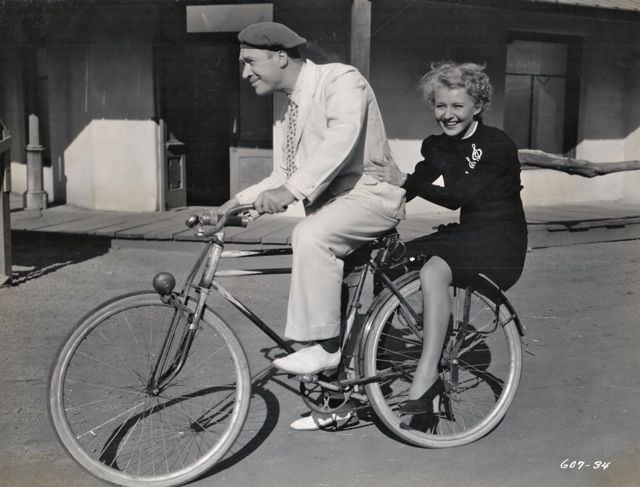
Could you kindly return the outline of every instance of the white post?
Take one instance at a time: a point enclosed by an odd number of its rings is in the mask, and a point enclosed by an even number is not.
[[[27,161],[27,190],[23,196],[25,209],[30,210],[41,210],[47,208],[47,194],[43,188],[43,176],[42,153],[44,149],[39,143],[39,130],[38,117],[32,113],[29,117],[29,142],[26,147]]]

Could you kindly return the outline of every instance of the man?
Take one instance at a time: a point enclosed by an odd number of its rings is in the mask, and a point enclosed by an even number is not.
[[[390,152],[379,108],[372,89],[362,75],[353,67],[338,63],[317,65],[301,56],[301,49],[307,41],[281,23],[266,22],[252,25],[239,32],[241,73],[260,97],[280,91],[288,96],[288,103],[278,115],[274,124],[273,141],[274,171],[269,177],[237,194],[219,209],[219,213],[239,204],[253,203],[259,213],[280,213],[297,200],[304,201],[306,216],[295,228],[292,235],[293,261],[285,336],[296,341],[316,343],[272,362],[275,367],[292,374],[313,374],[338,366],[340,359],[340,300],[344,257],[365,243],[395,227],[404,215],[404,190],[363,174],[364,168],[373,160],[389,160]]]

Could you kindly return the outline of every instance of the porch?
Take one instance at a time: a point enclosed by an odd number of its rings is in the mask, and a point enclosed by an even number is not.
[[[14,232],[58,233],[102,237],[111,239],[112,247],[143,247],[172,249],[196,247],[202,239],[196,236],[194,230],[185,227],[185,221],[191,214],[211,210],[212,207],[190,206],[163,212],[125,212],[88,210],[65,205],[51,207],[42,211],[22,209],[21,199],[16,195],[11,196],[11,227]],[[525,208],[529,229],[529,245],[531,249],[557,246],[608,241],[640,239],[640,209],[637,205],[615,202],[607,202],[596,205],[567,205],[529,206]],[[245,228],[229,228],[226,232],[226,241],[231,244],[248,245],[289,245],[291,230],[300,218],[278,215],[265,215]],[[411,215],[399,224],[398,230],[403,239],[410,239],[431,232],[435,225],[456,221],[456,212],[443,211]]]

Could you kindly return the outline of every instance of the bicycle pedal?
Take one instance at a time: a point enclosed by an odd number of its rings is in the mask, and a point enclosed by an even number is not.
[[[319,378],[326,381],[331,381],[337,378],[338,372],[339,372],[338,368],[334,368],[332,369],[327,369],[317,374],[318,378]]]
[[[327,369],[323,371],[316,374],[307,374],[299,376],[301,381],[315,383],[321,380],[326,382],[330,382],[336,379],[338,374],[338,368],[332,369]]]

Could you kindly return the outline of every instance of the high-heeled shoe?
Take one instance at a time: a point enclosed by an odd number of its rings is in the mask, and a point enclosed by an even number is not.
[[[408,416],[407,418],[400,422],[399,427],[404,430],[419,431],[425,433],[436,434],[439,418],[432,410],[426,413]]]
[[[433,413],[433,399],[444,392],[444,384],[439,377],[430,388],[417,399],[408,399],[399,404],[397,411],[402,415],[416,415],[428,413]]]

